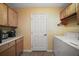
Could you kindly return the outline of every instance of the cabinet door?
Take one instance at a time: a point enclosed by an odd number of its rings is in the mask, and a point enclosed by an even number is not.
[[[60,18],[61,20],[66,17],[64,16],[66,15],[65,10],[64,10],[60,12]]]
[[[8,56],[9,54],[9,49],[8,51],[9,45],[7,44],[0,46],[0,56]]]
[[[6,50],[1,53],[0,52],[0,56],[9,56],[10,54],[9,53],[9,49]]]
[[[77,9],[78,3],[76,3],[76,14],[78,9],[78,7]]]
[[[13,41],[9,43],[9,50],[8,48],[9,52],[10,57],[11,56],[15,56],[15,41]]]
[[[63,18],[63,11],[61,11],[60,14],[60,20],[64,19]]]
[[[19,38],[21,39],[16,40],[16,55],[21,55],[19,54],[23,53],[23,38]]]
[[[13,9],[9,8],[8,7],[8,12],[9,16],[8,14],[9,23],[8,21],[9,25],[10,26],[17,27],[17,14]]]
[[[76,5],[77,4],[73,3],[69,5],[66,10],[67,12],[67,16],[69,16],[75,13],[76,13]]]
[[[77,19],[79,25],[79,3],[77,3]]]
[[[15,45],[13,45],[13,46],[9,48],[9,55],[11,56],[15,56]]]
[[[18,16],[16,12],[14,12],[14,26],[17,27],[18,23]]]
[[[0,25],[3,25],[7,26],[7,6],[4,4],[0,3]]]
[[[8,21],[9,26],[13,26],[14,25],[13,14],[13,10],[9,8],[8,9],[8,19],[9,23]]]
[[[15,46],[13,46],[0,53],[0,56],[15,56]]]

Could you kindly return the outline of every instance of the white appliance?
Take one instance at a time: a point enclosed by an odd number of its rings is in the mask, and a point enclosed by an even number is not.
[[[47,24],[48,14],[36,13],[34,14],[32,14],[31,17],[31,32],[32,36],[31,34],[32,46],[32,51],[47,51],[48,42],[47,33]]]
[[[54,41],[54,52],[55,56],[79,56],[79,46],[78,33],[65,33],[65,36],[55,36]]]
[[[79,33],[77,32],[66,32],[64,35],[65,38],[67,39],[71,39],[71,38],[75,39],[79,39]]]

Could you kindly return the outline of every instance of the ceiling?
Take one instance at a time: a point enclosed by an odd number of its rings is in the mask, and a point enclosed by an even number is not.
[[[32,7],[54,7],[63,8],[67,6],[69,4],[67,3],[7,3],[10,7],[15,8],[19,8]]]

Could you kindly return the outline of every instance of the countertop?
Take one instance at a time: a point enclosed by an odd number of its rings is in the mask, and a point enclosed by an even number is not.
[[[63,36],[55,36],[55,38],[57,38],[61,40],[71,46],[79,50],[79,40],[78,39],[68,38],[67,38]]]
[[[20,35],[17,35],[16,37],[10,37],[7,39],[2,40],[2,43],[0,43],[0,47],[1,46],[10,42],[18,39],[24,36]]]

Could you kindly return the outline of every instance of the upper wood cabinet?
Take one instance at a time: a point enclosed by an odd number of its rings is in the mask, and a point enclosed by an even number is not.
[[[0,3],[0,25],[3,25],[7,26],[7,6],[4,4]]]
[[[77,7],[76,3],[71,3],[73,4],[70,4],[64,9],[60,12],[60,16],[61,24],[66,25],[68,24],[68,22],[67,18],[75,14],[76,14],[77,10],[77,8],[75,7]]]
[[[77,3],[77,19],[79,25],[79,3]]]
[[[17,27],[18,25],[18,14],[15,10],[14,15],[14,21],[15,19],[14,24],[15,22],[14,26]]]
[[[64,10],[62,10],[60,14],[60,18],[61,20],[66,17],[66,11]]]
[[[9,26],[17,27],[18,19],[17,18],[17,14],[13,9],[9,8],[8,9],[8,22]]]
[[[76,13],[76,5],[77,4],[73,3],[71,4],[66,8],[66,12],[67,16],[69,16],[75,13]]]
[[[0,3],[0,25],[2,26],[6,26],[17,27],[18,21],[17,16],[18,18],[17,13],[14,9],[13,9],[6,5],[7,4]]]
[[[76,14],[78,9],[78,7],[77,9],[78,3],[76,3]]]
[[[70,6],[68,6],[63,10],[60,12],[60,19],[63,19],[75,13],[76,13],[76,4],[74,3],[70,4],[68,5]]]

